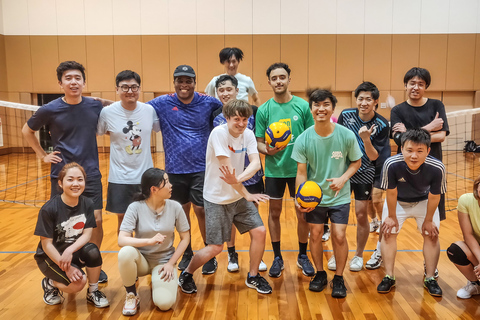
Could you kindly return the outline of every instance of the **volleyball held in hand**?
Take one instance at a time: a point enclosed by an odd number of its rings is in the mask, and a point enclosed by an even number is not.
[[[265,140],[270,146],[279,148],[288,145],[291,139],[291,131],[288,126],[284,123],[280,122],[275,122],[270,124],[266,131],[265,136]]]
[[[299,205],[305,208],[314,208],[319,205],[322,199],[323,195],[322,189],[319,184],[313,181],[306,181],[299,185],[296,191],[296,199]]]

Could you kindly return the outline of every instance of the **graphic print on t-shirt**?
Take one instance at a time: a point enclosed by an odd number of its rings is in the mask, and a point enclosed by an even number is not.
[[[277,122],[283,123],[287,125],[291,133],[291,139],[289,144],[292,144],[292,141],[294,141],[294,136],[292,127],[292,123],[290,118],[286,118],[288,119],[281,119]],[[298,118],[295,114],[294,118],[296,117]],[[297,120],[296,118],[295,120]]]
[[[76,216],[72,217],[56,226],[56,233],[58,234],[57,243],[74,243],[83,233],[86,221],[86,217],[84,213]]]
[[[126,122],[126,127],[123,128],[123,131],[126,135],[125,139],[131,140],[131,144],[130,144],[125,147],[125,151],[129,154],[131,155],[134,153],[138,154],[142,152],[141,145],[142,139],[140,135],[141,131],[142,130],[138,127],[139,123],[134,123],[130,120]]]

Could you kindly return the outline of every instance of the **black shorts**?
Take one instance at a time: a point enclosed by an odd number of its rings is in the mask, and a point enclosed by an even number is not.
[[[94,210],[101,210],[103,207],[103,191],[101,179],[100,177],[95,179],[86,179],[85,191],[81,194],[91,199],[94,203]],[[59,187],[57,178],[51,178],[51,198],[58,194],[60,194],[64,191]]]
[[[249,193],[254,194],[261,194],[265,193],[265,191],[263,179],[259,179],[261,180],[256,183],[251,185],[245,186],[245,187]]]
[[[285,192],[285,186],[287,185],[290,195],[293,199],[295,196],[295,182],[296,178],[279,178],[265,177],[265,193],[272,199],[283,199]]]
[[[52,280],[63,284],[67,286],[71,283],[67,276],[65,271],[61,270],[59,266],[49,258],[47,254],[43,254],[39,255],[35,254],[35,259],[39,268],[43,275]],[[84,274],[86,273],[82,270],[85,266],[94,268],[102,265],[102,261],[100,257],[98,263],[90,265],[86,265],[84,261],[88,261],[87,260],[85,249],[87,245],[93,245],[90,243],[88,243],[72,254],[72,258],[71,265],[72,266],[78,269]]]
[[[308,223],[317,224],[324,224],[330,219],[331,223],[340,224],[348,224],[349,215],[350,209],[350,203],[329,207],[317,207],[312,211],[305,214],[305,219]]]
[[[203,191],[205,172],[203,171],[201,172],[185,174],[174,174],[168,173],[169,180],[172,185],[172,194],[171,199],[176,201],[183,205],[191,202],[195,205],[203,207]]]
[[[365,201],[366,200],[370,200],[372,199],[372,195],[373,185],[371,184],[358,184],[350,182],[351,191],[352,193],[353,191],[355,200]]]
[[[135,194],[141,192],[141,184],[124,184],[108,183],[107,198],[106,210],[113,213],[120,214],[124,214],[130,204],[134,201],[133,198]]]

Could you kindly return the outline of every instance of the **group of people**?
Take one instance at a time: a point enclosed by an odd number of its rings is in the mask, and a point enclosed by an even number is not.
[[[350,193],[354,193],[357,222],[357,249],[348,266],[353,272],[364,269],[363,255],[369,232],[368,213],[375,207],[382,222],[377,248],[365,265],[367,269],[377,269],[384,261],[386,274],[377,289],[381,293],[389,292],[395,285],[394,267],[397,235],[406,219],[413,216],[424,239],[425,275],[424,286],[432,296],[441,296],[442,292],[436,279],[440,249],[438,239],[440,221],[446,217],[442,197],[446,191],[445,168],[441,161],[441,143],[449,132],[444,106],[440,101],[426,98],[424,93],[431,80],[427,69],[413,68],[406,73],[404,82],[408,100],[392,109],[390,123],[378,113],[379,90],[371,82],[362,82],[355,91],[357,108],[343,109],[336,123],[331,120],[338,99],[328,90],[316,89],[308,92],[309,102],[291,94],[289,87],[291,70],[286,63],[273,63],[265,72],[274,96],[262,105],[252,79],[237,72],[244,53],[239,48],[224,48],[219,55],[226,73],[213,78],[205,90],[206,94],[196,92],[196,74],[191,66],[179,65],[173,73],[175,93],[159,96],[146,103],[138,102],[142,81],[136,72],[127,69],[116,76],[118,102],[82,97],[85,80],[85,67],[74,61],[62,62],[57,69],[58,82],[66,95],[43,106],[30,118],[22,129],[24,136],[39,158],[51,165],[51,199],[41,208],[35,232],[41,238],[34,258],[45,277],[42,281],[45,303],[52,305],[63,303],[62,292],[73,293],[82,290],[88,280],[87,301],[100,308],[110,305],[97,283],[109,279],[101,269],[102,259],[99,249],[103,238],[102,219],[103,198],[96,135],[110,135],[110,161],[106,210],[118,214],[118,268],[127,293],[122,314],[135,315],[140,301],[136,288],[137,278],[151,273],[153,303],[162,310],[169,310],[176,301],[178,284],[186,294],[198,291],[192,274],[201,267],[203,274],[213,274],[218,268],[216,257],[227,243],[229,272],[239,271],[238,255],[235,250],[235,230],[251,235],[250,262],[245,284],[263,294],[272,293],[272,287],[260,273],[269,269],[262,260],[267,232],[258,211],[258,202],[269,202],[268,226],[274,257],[268,272],[269,277],[280,277],[284,266],[280,243],[282,203],[286,187],[292,198],[298,185],[308,180],[316,181],[323,190],[323,201],[315,208],[305,209],[295,202],[299,246],[297,264],[305,276],[311,277],[309,290],[320,292],[328,285],[327,274],[324,269],[322,237],[329,219],[334,253],[326,266],[336,272],[331,282],[333,298],[343,298],[348,293],[343,279],[348,253],[346,233],[350,209]],[[470,282],[456,294],[464,299],[480,292],[478,264],[480,260],[480,178],[477,178],[473,195],[466,195],[459,200],[459,221],[466,240],[451,245],[447,252],[449,257]],[[272,147],[265,140],[265,131],[272,122],[284,122],[293,136],[288,146]],[[165,155],[165,170],[154,168],[150,148],[150,134],[161,130]],[[190,235],[192,206],[205,246],[193,254]],[[45,125],[49,127],[54,151],[48,154],[42,148],[34,133]],[[390,137],[399,145],[399,153],[391,158]],[[181,238],[177,248],[173,246],[175,229]],[[382,190],[386,190],[386,201],[381,210]],[[265,154],[265,169],[261,164],[259,153]],[[308,238],[313,266],[307,254]],[[249,96],[257,106],[248,105]]]

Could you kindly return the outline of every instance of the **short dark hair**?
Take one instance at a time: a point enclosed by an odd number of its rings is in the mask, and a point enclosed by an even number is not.
[[[315,102],[321,102],[327,100],[325,99],[330,99],[330,100],[332,104],[332,109],[336,109],[335,108],[337,101],[336,97],[335,97],[331,91],[327,89],[323,89],[315,88],[316,89],[311,89],[307,90],[307,94],[309,97],[309,105],[310,109],[312,108],[312,104]]]
[[[370,92],[373,99],[375,100],[379,99],[380,94],[378,88],[372,83],[367,81],[362,83],[356,88],[356,89],[354,94],[356,99],[359,95],[362,91],[366,92]]]
[[[430,148],[431,142],[431,137],[428,131],[422,128],[413,128],[415,129],[410,129],[403,133],[401,137],[401,145],[403,148],[405,144],[408,140],[416,144],[422,144],[427,146],[427,148]]]
[[[149,168],[142,174],[141,181],[141,192],[134,195],[133,200],[136,201],[140,201],[148,199],[151,195],[151,187],[153,186],[161,188],[165,186],[166,182],[165,177],[165,171],[161,169],[157,168]]]
[[[224,105],[222,111],[223,115],[227,118],[233,117],[237,115],[247,118],[249,118],[253,113],[252,107],[245,101],[243,100],[239,100],[233,99]]]
[[[270,79],[270,74],[273,70],[277,69],[282,68],[286,70],[288,74],[288,76],[290,76],[291,70],[287,64],[279,62],[280,63],[275,63],[270,66],[269,67],[266,72],[268,79]]]
[[[65,61],[61,63],[60,64],[56,69],[57,77],[58,81],[61,82],[62,81],[62,77],[65,71],[70,70],[79,70],[82,74],[84,81],[86,81],[85,70],[84,66],[81,64],[75,61]]]
[[[413,68],[412,68],[408,71],[407,72],[404,77],[404,85],[406,85],[409,81],[415,77],[418,77],[423,80],[426,84],[426,88],[430,87],[431,80],[431,76],[428,70],[423,68],[415,67]]]
[[[226,61],[230,60],[230,59],[233,55],[239,61],[241,61],[242,60],[244,55],[242,50],[236,47],[226,47],[221,50],[219,54],[220,62],[221,63],[223,64]]]
[[[238,80],[233,76],[225,74],[226,75],[223,75],[219,76],[215,83],[215,87],[217,90],[219,86],[224,84],[226,81],[230,81],[235,88],[239,87],[238,86]]]
[[[141,83],[141,79],[138,73],[135,72],[130,70],[125,70],[118,73],[118,75],[116,77],[116,86],[118,86],[121,81],[129,80],[133,79],[137,82],[140,87]]]

